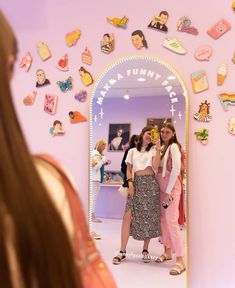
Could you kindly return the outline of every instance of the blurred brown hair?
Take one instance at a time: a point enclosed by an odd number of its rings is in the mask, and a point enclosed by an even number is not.
[[[9,237],[14,244],[14,248],[20,276],[22,281],[22,286],[28,288],[37,287],[50,288],[54,287],[59,288],[69,288],[82,287],[80,284],[80,278],[75,269],[75,261],[71,243],[59,213],[50,200],[48,193],[41,180],[37,172],[23,136],[14,108],[11,95],[9,81],[12,73],[8,70],[14,67],[12,62],[12,67],[9,67],[9,61],[10,57],[16,58],[17,50],[16,40],[13,31],[1,11],[0,12],[0,99],[0,202],[0,277],[1,287],[8,288],[14,288],[12,280],[14,277],[10,264],[7,246]],[[10,219],[10,225],[7,219]]]

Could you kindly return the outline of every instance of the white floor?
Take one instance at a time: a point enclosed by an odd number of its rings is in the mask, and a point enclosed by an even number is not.
[[[93,223],[93,230],[102,236],[102,240],[96,240],[96,243],[99,250],[114,276],[118,288],[142,287],[147,288],[186,288],[186,272],[178,276],[173,276],[169,275],[169,270],[174,263],[173,260],[158,264],[154,262],[154,258],[150,263],[143,263],[141,255],[142,247],[142,241],[136,241],[130,237],[127,249],[128,258],[119,265],[112,265],[112,258],[119,252],[121,220],[111,219],[102,219],[103,223]],[[150,243],[149,252],[153,258],[161,254],[162,252],[162,246],[158,241],[158,239],[152,239]],[[185,232],[183,229],[182,236],[185,248]]]

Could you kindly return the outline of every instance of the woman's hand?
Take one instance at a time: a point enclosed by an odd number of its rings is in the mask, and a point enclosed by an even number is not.
[[[129,188],[128,189],[128,193],[130,196],[131,197],[135,196],[134,195],[134,191],[133,182],[128,182]]]
[[[163,198],[163,202],[168,204],[169,206],[171,203],[174,199],[171,194],[168,194],[166,192]]]

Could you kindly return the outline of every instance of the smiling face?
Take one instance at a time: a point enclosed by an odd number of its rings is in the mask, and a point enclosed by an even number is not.
[[[166,24],[168,20],[168,15],[166,15],[162,13],[159,17],[160,19],[160,21],[159,21],[161,25]]]
[[[162,140],[165,144],[169,142],[169,141],[175,134],[175,132],[174,132],[170,129],[166,127],[165,127],[161,129],[161,136]]]
[[[146,131],[143,135],[143,145],[148,145],[151,141],[151,131]]]
[[[37,81],[39,84],[43,84],[44,83],[46,79],[45,72],[42,70],[37,70],[36,74],[37,76]]]

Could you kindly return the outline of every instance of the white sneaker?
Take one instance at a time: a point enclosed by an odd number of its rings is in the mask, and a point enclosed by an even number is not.
[[[101,238],[101,235],[97,234],[97,233],[93,231],[92,230],[91,235],[93,238],[93,239],[98,240],[102,239]]]
[[[179,43],[177,39],[168,37],[165,37],[164,41],[163,42],[163,46],[172,51],[179,54],[186,54],[186,51],[184,47]]]

